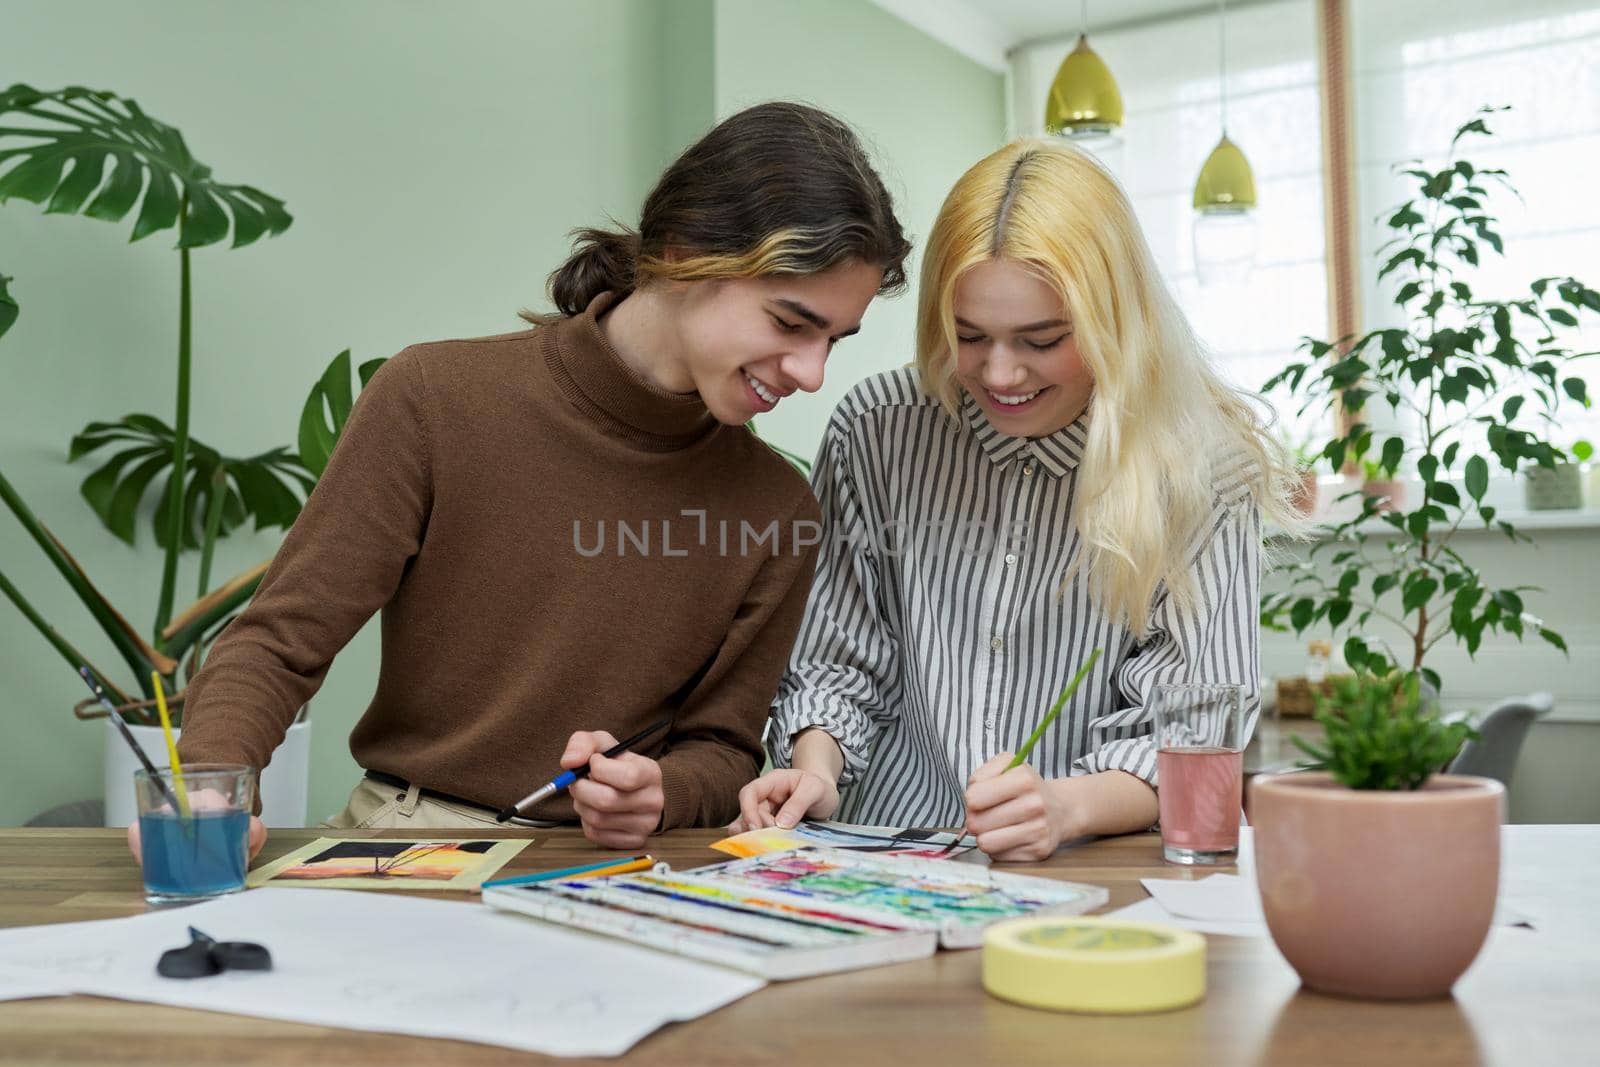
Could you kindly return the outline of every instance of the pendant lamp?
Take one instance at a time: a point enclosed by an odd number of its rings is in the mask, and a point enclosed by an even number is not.
[[[1123,116],[1123,105],[1120,92],[1106,64],[1087,42],[1087,0],[1082,0],[1080,7],[1080,35],[1075,47],[1065,58],[1057,72],[1048,94],[1044,126],[1047,132],[1085,143],[1086,147],[1106,146],[1119,142]]]
[[[1255,212],[1257,201],[1253,174],[1245,156],[1227,133],[1227,68],[1225,0],[1218,0],[1221,137],[1200,171],[1193,194],[1194,219],[1193,236],[1196,271],[1202,285],[1239,283],[1247,280],[1254,263],[1258,236]]]

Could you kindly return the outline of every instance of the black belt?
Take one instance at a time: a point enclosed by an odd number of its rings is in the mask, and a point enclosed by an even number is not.
[[[426,798],[498,814],[497,809],[441,791],[425,788],[418,789],[419,796]],[[364,777],[405,792],[410,790],[411,783],[400,777],[376,770],[366,769]]]

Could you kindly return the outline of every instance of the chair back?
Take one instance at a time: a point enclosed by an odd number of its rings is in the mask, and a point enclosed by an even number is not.
[[[1549,693],[1536,693],[1529,696],[1508,699],[1495,707],[1477,724],[1479,739],[1467,741],[1448,767],[1448,773],[1474,775],[1496,779],[1509,789],[1520,751],[1528,730],[1534,721],[1550,713],[1553,708],[1553,695]]]

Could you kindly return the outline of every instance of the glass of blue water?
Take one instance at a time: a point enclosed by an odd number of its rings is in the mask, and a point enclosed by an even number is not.
[[[248,860],[248,830],[256,783],[256,770],[245,765],[196,763],[182,767],[182,785],[170,768],[159,768],[154,776],[142,769],[134,773],[146,903],[158,907],[197,902],[244,889]]]

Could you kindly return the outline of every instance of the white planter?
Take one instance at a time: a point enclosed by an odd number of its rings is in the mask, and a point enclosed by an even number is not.
[[[1524,469],[1525,507],[1530,511],[1559,510],[1573,510],[1582,508],[1582,479],[1579,466],[1574,463],[1561,463],[1552,468],[1533,466]]]
[[[311,721],[307,717],[290,727],[284,741],[274,752],[270,763],[261,776],[260,789],[263,799],[262,820],[270,827],[300,828],[306,826]],[[104,722],[105,739],[104,770],[105,826],[126,828],[137,816],[133,775],[141,766],[109,719]],[[130,725],[129,730],[158,769],[170,765],[163,731],[157,726]],[[174,730],[174,736],[181,736],[181,730]]]

